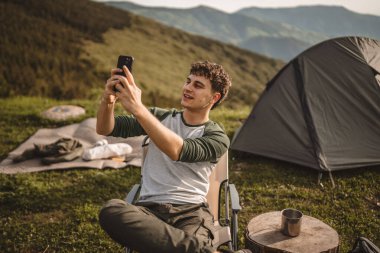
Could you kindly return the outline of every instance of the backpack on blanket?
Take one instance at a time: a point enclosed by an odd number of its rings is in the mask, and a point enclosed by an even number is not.
[[[347,252],[350,253],[380,253],[380,249],[373,243],[371,241],[364,237],[358,237],[351,251]]]

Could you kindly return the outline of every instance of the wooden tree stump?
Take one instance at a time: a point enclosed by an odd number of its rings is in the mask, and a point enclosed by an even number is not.
[[[335,253],[339,251],[339,237],[336,231],[326,224],[315,218],[309,216],[303,215],[300,235],[295,237],[286,236],[280,231],[281,221],[281,212],[277,211],[262,214],[251,219],[247,227],[245,238],[246,247],[250,249],[255,253],[279,253],[277,252],[312,253],[322,252]]]
[[[49,108],[48,110],[47,110],[41,113],[41,115],[45,118],[47,118],[52,120],[59,121],[66,120],[72,118],[76,118],[80,116],[85,114],[85,109],[79,106],[71,105],[60,105]]]

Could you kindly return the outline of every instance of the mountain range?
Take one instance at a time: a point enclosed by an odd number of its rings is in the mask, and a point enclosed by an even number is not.
[[[337,6],[306,6],[290,8],[244,8],[234,13],[228,13],[204,6],[186,9],[180,9],[156,7],[149,7],[138,5],[128,2],[118,2],[110,1],[106,4],[130,11],[136,14],[144,16],[183,30],[192,33],[215,39],[271,57],[288,61],[312,45],[330,38],[344,36],[362,36],[380,39],[380,16],[359,14]]]
[[[97,2],[86,0],[14,0],[0,2],[3,23],[0,27],[2,38],[0,45],[0,97],[9,97],[23,95],[29,96],[52,97],[58,99],[85,98],[98,99],[109,76],[110,70],[116,67],[118,55],[131,55],[135,58],[133,72],[136,82],[143,92],[144,103],[149,106],[179,106],[181,88],[187,78],[191,62],[206,60],[222,64],[232,78],[233,87],[225,104],[234,107],[245,105],[253,105],[267,83],[285,63],[222,42],[186,32],[120,9]]]

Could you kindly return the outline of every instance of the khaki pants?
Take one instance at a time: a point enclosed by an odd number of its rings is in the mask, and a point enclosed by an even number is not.
[[[107,202],[101,210],[99,216],[100,225],[108,234],[111,238],[120,244],[135,250],[141,253],[207,253],[214,252],[212,246],[213,232],[213,218],[206,203],[198,204],[174,205],[170,204],[140,203],[133,205],[121,200],[115,199]]]

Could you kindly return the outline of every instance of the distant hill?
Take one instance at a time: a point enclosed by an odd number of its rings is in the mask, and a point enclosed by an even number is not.
[[[261,56],[240,48],[203,37],[190,34],[131,13],[95,2],[83,0],[32,0],[26,1],[17,0],[13,1],[0,1],[4,23],[0,26],[0,32],[3,36],[0,45],[0,97],[20,95],[35,95],[59,98],[70,98],[97,97],[103,88],[111,68],[115,67],[117,56],[121,54],[129,54],[135,56],[134,73],[136,81],[143,89],[145,102],[150,105],[167,106],[179,101],[179,93],[189,69],[190,63],[199,60],[211,60],[222,64],[233,78],[233,86],[228,104],[235,107],[244,104],[252,105],[264,88],[267,81],[271,79],[283,65],[283,62]]]
[[[355,13],[342,7],[330,6],[313,6],[290,8],[245,8],[231,14],[216,10],[209,7],[201,6],[195,8],[181,9],[147,7],[125,2],[107,2],[107,4],[145,16],[192,33],[198,34],[236,45],[261,54],[287,61],[314,44],[333,37],[346,36],[362,36],[380,39],[380,17]]]
[[[287,24],[239,14],[230,14],[205,6],[201,6],[193,8],[185,9],[161,8],[140,6],[129,2],[106,2],[106,4],[132,12],[161,22],[168,25],[196,34],[219,40],[223,42],[231,43],[240,47],[272,57],[288,60],[294,56],[286,51],[283,51],[281,56],[271,52],[282,50],[272,40],[276,41],[280,38],[290,44],[296,41],[301,41],[308,46],[328,38],[323,35],[303,30]],[[252,39],[260,36],[261,41],[266,41],[266,43],[252,46]],[[301,52],[306,47],[300,46],[299,42],[292,45],[296,52]],[[276,46],[272,51],[271,45]],[[265,44],[265,48],[260,46]]]
[[[380,39],[380,17],[378,16],[361,14],[353,12],[343,7],[333,6],[301,6],[303,7],[285,8],[244,8],[236,13],[252,17],[278,22],[286,23],[303,30],[307,30],[325,35],[329,37],[337,37],[350,35],[357,36],[372,37],[370,38]]]
[[[137,14],[157,20],[165,24],[176,27],[189,32],[206,36],[207,37],[237,44],[244,40],[249,39],[253,36],[274,36],[282,37],[291,34],[289,37],[298,38],[305,40],[306,34],[308,42],[314,42],[322,39],[319,36],[313,37],[313,35],[307,32],[299,30],[287,25],[284,25],[278,22],[263,21],[254,17],[248,17],[244,15],[234,14],[230,14],[205,6],[199,6],[194,8],[184,9],[165,8],[155,7],[147,7],[127,2],[106,2],[106,4],[133,12]]]
[[[296,56],[296,55],[310,47],[309,43],[299,40],[291,38],[283,37],[278,38],[274,37],[253,37],[239,44],[240,47],[257,52],[260,52],[265,55],[273,55],[281,59],[289,59]]]

